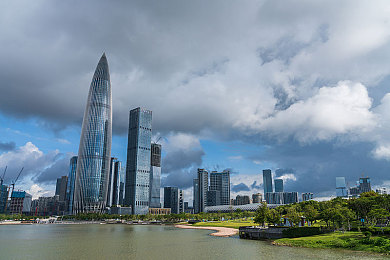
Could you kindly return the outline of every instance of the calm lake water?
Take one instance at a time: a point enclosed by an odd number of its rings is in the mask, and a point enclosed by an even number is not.
[[[384,257],[349,251],[295,248],[273,246],[269,243],[264,241],[244,240],[238,238],[238,236],[227,238],[220,238],[207,235],[212,231],[202,230],[179,229],[172,226],[150,226],[142,225],[138,226],[124,225],[101,225],[88,224],[84,225],[0,225],[0,259],[134,259],[270,259],[274,260],[279,259],[384,259]]]

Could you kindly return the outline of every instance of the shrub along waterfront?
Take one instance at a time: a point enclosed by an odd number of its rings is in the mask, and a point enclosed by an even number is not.
[[[336,198],[329,201],[320,202],[314,201],[309,201],[293,204],[280,206],[274,209],[267,208],[265,204],[257,210],[254,222],[261,225],[280,225],[282,219],[287,219],[292,227],[282,232],[287,238],[275,240],[273,244],[282,245],[297,246],[317,248],[342,248],[356,250],[376,252],[390,254],[390,227],[388,227],[390,214],[390,195],[379,195],[374,192],[362,193],[360,198],[348,199]],[[308,226],[310,222],[311,227],[298,227],[302,220],[303,216],[307,221]],[[331,230],[336,232],[322,234],[324,230]]]

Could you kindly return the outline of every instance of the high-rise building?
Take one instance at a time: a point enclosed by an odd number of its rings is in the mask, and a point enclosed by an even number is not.
[[[299,192],[283,192],[283,203],[286,204],[298,203],[299,202],[298,193]]]
[[[220,191],[218,190],[210,190],[208,191],[207,192],[207,206],[215,206],[222,205],[220,199],[221,198]]]
[[[210,186],[209,190],[212,191],[219,191],[220,197],[217,203],[221,203],[216,205],[229,205],[230,203],[230,171],[226,170],[222,172],[220,172],[214,171],[210,173]]]
[[[74,203],[73,208],[73,213],[86,212],[104,212],[106,206],[110,160],[111,156],[112,126],[112,106],[111,87],[109,71],[107,60],[105,54],[103,54],[97,66],[90,86],[87,103],[84,115],[78,155],[76,174]]]
[[[200,212],[199,209],[199,179],[193,179],[193,205],[194,213],[198,213]]]
[[[183,190],[179,190],[179,213],[183,213],[184,211],[184,194]]]
[[[56,186],[56,190],[55,195],[58,195],[59,197],[59,201],[65,201],[66,199],[67,186],[68,178],[67,176],[63,176],[59,178],[57,178]]]
[[[175,214],[179,214],[179,191],[177,187],[164,187],[164,208],[169,208],[171,209],[171,213]]]
[[[284,199],[283,192],[268,192],[266,193],[265,194],[265,199],[267,204],[284,204]]]
[[[274,180],[275,188],[275,192],[284,192],[283,181],[283,179],[276,179]]]
[[[114,175],[119,173],[118,169],[116,172],[114,167],[119,165],[115,163],[119,162],[120,163],[117,158],[111,157],[110,164],[110,169],[108,179],[107,199],[106,207],[110,207],[113,205],[118,205],[114,203],[114,193],[115,195],[118,191],[119,193],[118,188],[119,184],[117,183],[115,183],[115,181],[119,181],[119,177]]]
[[[194,205],[195,213],[204,212],[204,210],[207,205],[207,201],[208,181],[208,173],[206,170],[202,169],[198,169],[198,178],[194,180]]]
[[[363,177],[359,178],[359,187],[360,193],[366,192],[370,192],[371,191],[371,187],[370,178],[368,177]]]
[[[262,194],[260,193],[255,193],[257,194],[252,194],[252,203],[261,203],[262,201]]]
[[[110,205],[115,206],[120,205],[120,185],[122,165],[121,161],[117,160],[116,160],[113,165],[113,175],[112,194],[112,204]]]
[[[147,214],[149,210],[150,176],[151,166],[151,147],[152,125],[152,111],[141,109],[139,107],[130,111],[129,120],[128,141],[127,158],[125,192],[125,204],[131,206],[133,214]]]
[[[1,179],[0,181],[0,213],[5,213],[7,209],[7,205],[9,190],[7,186],[2,184],[3,183]]]
[[[264,170],[263,171],[263,178],[264,194],[266,194],[268,192],[273,192],[272,181],[272,176],[271,171],[270,169],[266,169]]]
[[[160,198],[161,174],[161,146],[160,144],[152,143],[151,146],[151,153],[150,186],[150,201],[149,206],[152,208],[160,208],[161,206]]]
[[[69,215],[70,214],[72,214],[73,210],[74,195],[75,185],[75,180],[77,165],[77,156],[73,156],[70,160],[70,163],[68,176],[67,191],[66,198],[68,210]]]
[[[306,193],[302,193],[302,201],[306,201],[313,200],[313,193],[308,192]]]
[[[346,186],[345,177],[336,177],[336,196],[339,197],[347,197],[348,195],[348,194]]]

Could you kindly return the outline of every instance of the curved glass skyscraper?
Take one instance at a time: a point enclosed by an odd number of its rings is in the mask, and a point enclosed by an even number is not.
[[[105,54],[103,54],[98,64],[91,82],[87,103],[84,115],[78,155],[74,198],[73,213],[88,212],[101,212],[105,210],[106,205],[111,153],[112,125],[112,106],[111,85],[107,60]]]

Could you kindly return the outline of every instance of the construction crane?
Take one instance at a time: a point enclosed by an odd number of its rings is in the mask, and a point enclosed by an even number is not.
[[[11,184],[12,188],[11,197],[13,192],[13,190],[14,192],[15,184],[19,178],[24,168],[23,166],[17,177]]]
[[[0,178],[0,185],[2,185],[4,181],[5,175],[7,170],[7,166],[6,165],[2,178]]]

